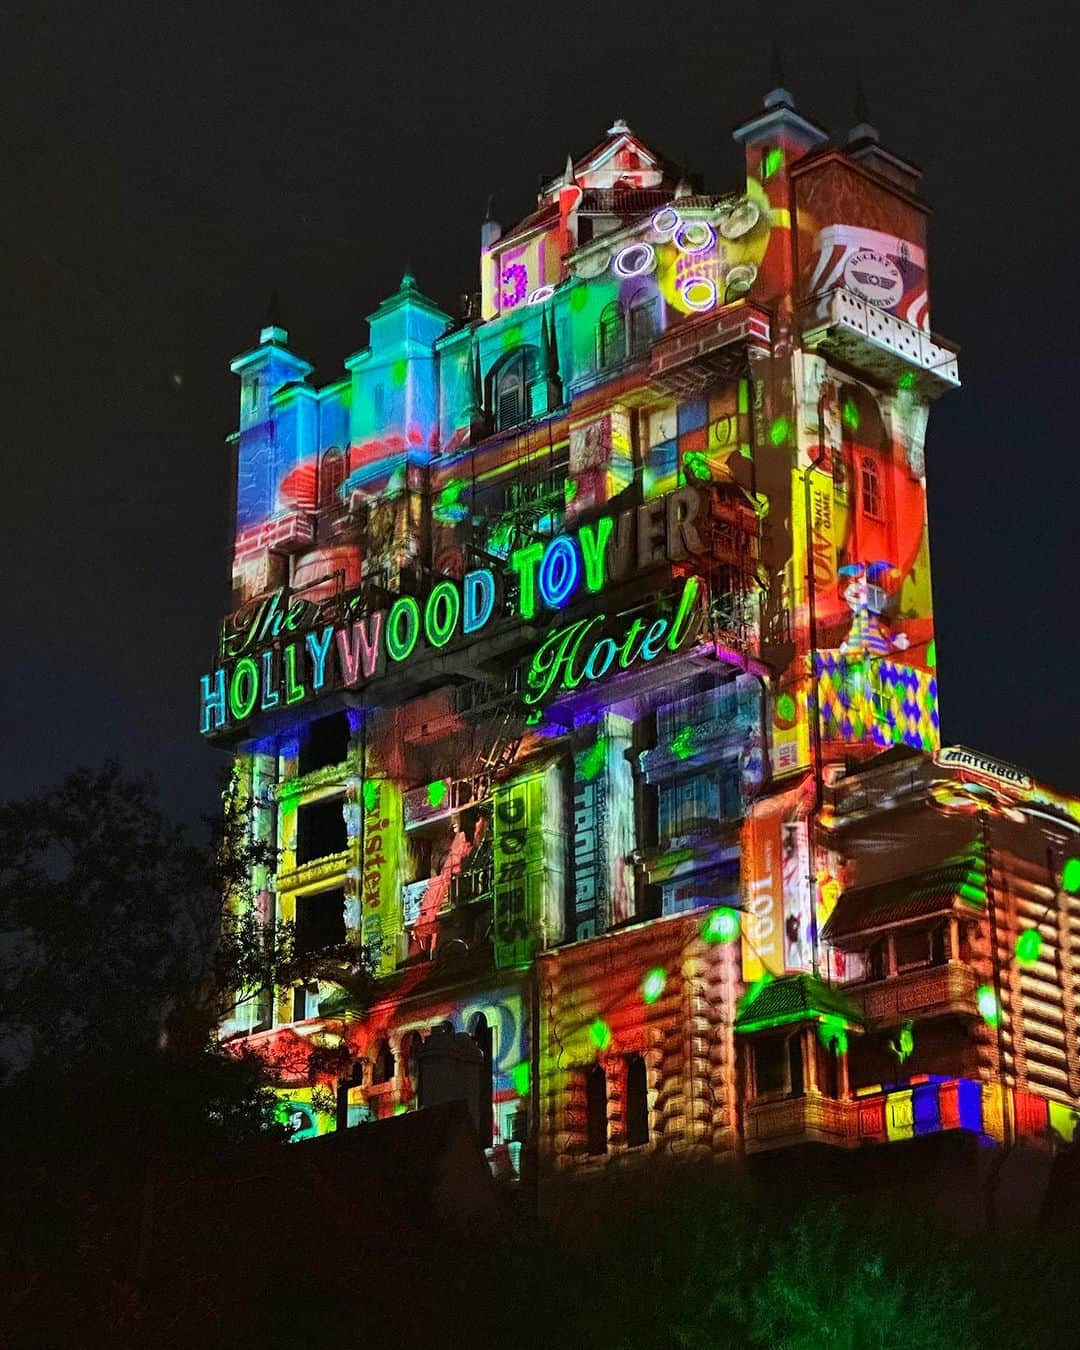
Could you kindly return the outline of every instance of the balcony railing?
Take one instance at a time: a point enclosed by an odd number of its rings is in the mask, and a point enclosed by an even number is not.
[[[822,1143],[845,1148],[852,1148],[858,1145],[858,1124],[857,1103],[849,1100],[840,1100],[815,1094],[802,1097],[768,1101],[756,1100],[748,1102],[744,1109],[744,1131],[746,1148],[749,1153],[809,1143]]]
[[[908,1020],[935,1016],[952,1015],[974,1018],[978,1015],[976,1000],[976,975],[966,966],[956,961],[945,964],[914,969],[878,981],[844,986],[844,991],[859,1008],[869,1029],[887,1028]]]
[[[912,325],[865,301],[844,288],[836,288],[811,299],[802,306],[804,344],[877,375],[889,384],[909,387],[925,397],[935,397],[960,384],[956,354],[952,348]]]

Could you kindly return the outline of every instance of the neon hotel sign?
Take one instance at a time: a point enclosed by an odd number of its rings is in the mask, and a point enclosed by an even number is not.
[[[329,688],[359,689],[422,652],[437,653],[453,642],[475,637],[508,616],[499,576],[487,567],[468,571],[460,581],[448,578],[437,581],[424,601],[400,594],[389,608],[334,623],[323,622],[324,604],[296,598],[284,607],[280,590],[239,610],[221,644],[221,665],[201,679],[201,732],[210,733],[317,695]],[[586,594],[600,594],[609,583],[619,583],[663,562],[679,562],[701,553],[704,546],[696,524],[704,498],[698,488],[682,488],[655,501],[581,526],[576,532],[530,543],[509,555],[506,572],[518,583],[509,617],[535,623],[543,610],[555,614]],[[597,613],[551,630],[533,656],[525,680],[524,702],[533,707],[551,692],[565,691],[681,647],[698,632],[700,581],[688,577],[673,617],[635,618],[620,635],[609,635],[606,614]]]

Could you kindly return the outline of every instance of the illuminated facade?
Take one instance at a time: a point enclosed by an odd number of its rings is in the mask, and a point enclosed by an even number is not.
[[[498,1174],[549,1176],[654,1153],[751,1153],[811,1142],[849,1148],[950,1129],[994,1139],[1071,1133],[1080,1081],[1074,997],[1080,970],[1080,806],[979,755],[941,750],[925,500],[924,438],[930,402],[959,383],[954,350],[931,333],[925,212],[914,167],[882,147],[866,124],[836,149],[779,88],[734,135],[745,150],[746,182],[730,194],[706,194],[617,120],[599,145],[542,188],[535,212],[509,230],[483,223],[479,290],[456,320],[424,296],[410,274],[369,319],[370,339],[337,382],[317,389],[276,321],[231,365],[240,382],[232,607],[201,689],[202,732],[233,754],[258,832],[280,850],[278,871],[255,878],[262,911],[295,923],[300,949],[327,951],[318,982],[248,1001],[223,1033],[271,1055],[300,1134],[376,1119],[465,1090]],[[359,970],[361,947],[375,960],[373,982]]]

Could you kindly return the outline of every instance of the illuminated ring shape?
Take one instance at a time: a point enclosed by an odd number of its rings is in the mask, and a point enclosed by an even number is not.
[[[535,305],[543,302],[550,298],[554,293],[554,285],[545,285],[532,290],[527,297],[526,303],[529,305]]]
[[[541,598],[546,606],[551,609],[562,608],[576,589],[580,578],[581,563],[577,547],[569,535],[556,536],[547,547],[540,565],[537,580]]]
[[[679,292],[682,299],[688,308],[696,312],[703,312],[715,307],[717,300],[717,291],[716,284],[711,278],[700,276],[688,276],[680,283]]]
[[[672,238],[675,245],[683,254],[694,256],[709,252],[716,245],[716,235],[711,225],[703,221],[684,221],[674,232]],[[692,231],[704,231],[704,237],[702,242],[695,246],[688,241]]]
[[[613,260],[612,267],[619,276],[630,278],[645,275],[652,272],[656,265],[656,254],[651,245],[641,242],[636,242],[625,247],[616,254]]]
[[[666,236],[674,234],[683,224],[682,219],[677,211],[672,206],[666,206],[657,211],[654,215],[651,222],[653,230],[659,235]]]

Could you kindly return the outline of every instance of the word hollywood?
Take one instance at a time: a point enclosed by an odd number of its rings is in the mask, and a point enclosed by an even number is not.
[[[703,497],[696,488],[681,488],[654,502],[583,525],[576,533],[533,542],[509,555],[508,569],[516,585],[509,605],[501,581],[489,567],[469,570],[460,581],[442,577],[423,600],[400,594],[387,609],[358,614],[361,594],[347,597],[345,623],[340,622],[341,599],[334,601],[339,622],[326,622],[329,606],[295,597],[286,604],[281,589],[232,615],[220,644],[220,666],[201,678],[201,731],[206,734],[283,706],[292,706],[331,687],[355,689],[385,674],[389,664],[403,664],[419,650],[438,652],[452,642],[472,638],[500,618],[533,623],[541,609],[554,612],[649,569],[701,553],[704,547],[696,525]],[[651,661],[665,646],[674,652],[696,628],[698,582],[687,582],[675,619],[635,620],[618,641],[601,633],[606,616],[594,615],[552,632],[536,653],[529,670],[526,703],[535,704],[554,688],[570,689],[639,660]]]

